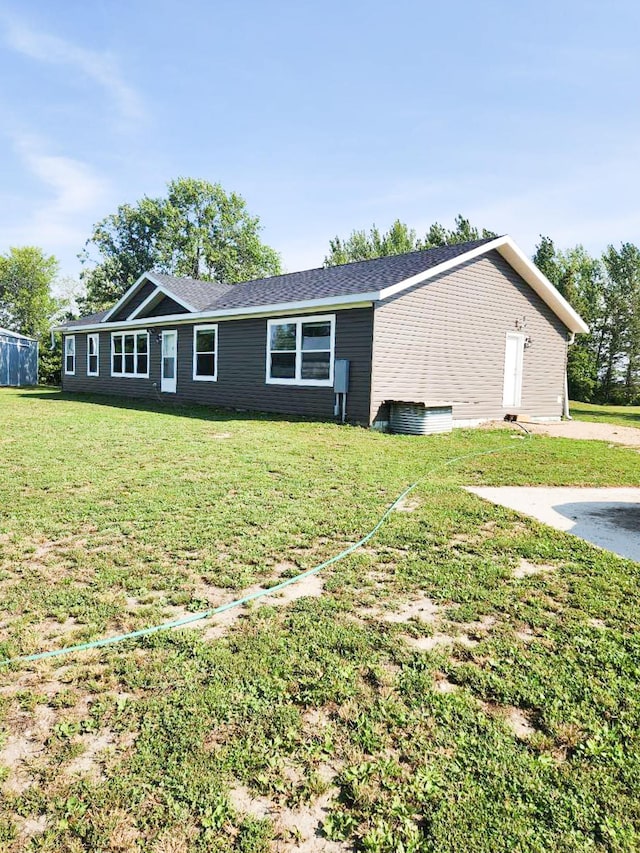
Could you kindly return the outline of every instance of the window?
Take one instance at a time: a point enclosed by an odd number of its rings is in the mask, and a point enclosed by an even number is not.
[[[95,333],[96,334],[88,334],[87,339],[87,376],[99,376],[99,334]]]
[[[329,316],[267,320],[267,368],[266,383],[323,386],[331,386],[333,381],[333,365],[335,326],[335,314]]]
[[[75,336],[65,336],[65,374],[70,375],[75,375]]]
[[[199,381],[217,381],[217,325],[204,325],[194,327],[193,375],[193,379]]]
[[[149,345],[148,333],[144,331],[132,333],[112,333],[112,357],[111,372],[113,376],[142,377],[148,377],[149,373],[148,351]]]

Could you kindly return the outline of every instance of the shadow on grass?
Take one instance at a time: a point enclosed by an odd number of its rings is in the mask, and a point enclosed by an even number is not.
[[[116,395],[63,392],[59,387],[39,386],[32,391],[25,389],[15,395],[31,399],[41,399],[53,402],[81,402],[118,409],[168,414],[180,417],[185,417],[208,421],[247,421],[293,423],[320,423],[324,424],[337,423],[334,420],[308,416],[218,407],[193,402],[189,403],[162,399],[146,399],[123,397]]]

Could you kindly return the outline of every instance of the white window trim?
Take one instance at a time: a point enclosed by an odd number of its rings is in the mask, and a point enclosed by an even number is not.
[[[335,313],[326,315],[309,315],[267,319],[266,361],[266,384],[318,387],[332,387],[334,380],[335,334]],[[315,322],[330,322],[330,345],[329,378],[325,380],[311,379],[301,379],[302,352],[301,343],[302,323],[313,323]],[[271,327],[286,324],[296,324],[295,378],[274,378],[270,377],[271,369]]]
[[[204,325],[197,325],[193,327],[193,350],[192,377],[193,381],[217,381],[218,351],[219,342],[218,339],[218,324],[206,324]],[[198,353],[196,348],[198,331],[213,331],[215,332],[214,370],[214,376],[203,376],[197,375],[197,355]]]
[[[112,377],[137,378],[149,378],[150,362],[150,338],[148,330],[143,329],[120,331],[111,333],[111,342],[110,363]],[[137,334],[146,334],[147,342],[147,373],[128,373],[124,372],[125,357],[124,348],[124,339],[123,342],[123,349],[122,356],[123,372],[114,372],[114,338],[119,337],[133,334],[134,338],[134,364],[137,364]]]
[[[99,333],[87,334],[87,376],[99,376]],[[90,370],[90,341],[92,338],[95,342],[95,355],[97,368],[95,372]]]
[[[64,371],[65,375],[75,375],[76,357],[76,335],[65,335],[64,362]],[[73,355],[73,369],[68,371],[67,367],[67,358],[69,355]],[[73,353],[68,353],[68,346],[70,342],[73,342]]]

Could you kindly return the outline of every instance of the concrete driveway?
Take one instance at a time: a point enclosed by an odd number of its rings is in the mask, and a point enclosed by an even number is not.
[[[640,562],[640,488],[586,488],[550,487],[467,487],[468,491],[494,503],[512,509],[541,521],[557,529],[568,532],[620,556]]]

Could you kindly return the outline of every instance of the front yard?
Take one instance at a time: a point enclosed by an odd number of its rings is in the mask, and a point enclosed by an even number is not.
[[[519,431],[462,431],[426,438],[390,436],[328,424],[66,397],[55,390],[0,390],[0,659],[117,634],[215,606],[256,585],[269,586],[331,557],[369,531],[404,487],[451,457],[503,449],[434,470],[366,546],[309,581],[242,610],[124,644],[0,669],[1,773],[0,849],[10,851],[212,851],[324,850],[413,851],[634,851],[640,847],[640,701],[639,566],[469,495],[460,485],[639,485],[640,453],[604,443],[524,436]]]

